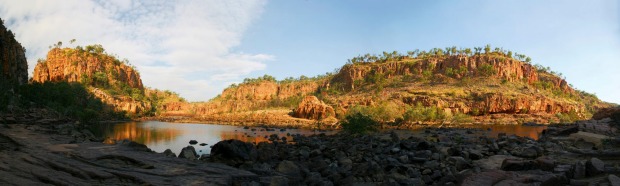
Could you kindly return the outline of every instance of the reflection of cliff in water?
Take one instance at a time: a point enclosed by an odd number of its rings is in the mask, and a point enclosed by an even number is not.
[[[169,127],[159,127],[153,126],[147,127],[141,126],[136,122],[130,122],[128,123],[114,125],[113,128],[112,135],[107,135],[114,139],[119,140],[128,139],[139,143],[146,144],[150,144],[160,142],[171,141],[182,134],[183,131]]]
[[[250,135],[240,132],[221,132],[220,135],[221,140],[235,139],[238,140],[257,144],[261,142],[266,142],[269,140],[268,139],[263,137],[263,136],[254,135]]]

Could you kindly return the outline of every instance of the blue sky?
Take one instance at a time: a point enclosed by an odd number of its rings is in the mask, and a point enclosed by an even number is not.
[[[321,74],[342,66],[348,58],[361,54],[396,50],[402,52],[417,49],[427,50],[436,47],[444,48],[449,46],[468,47],[484,46],[488,44],[531,56],[534,62],[549,67],[566,76],[568,82],[580,89],[595,93],[603,100],[620,103],[620,83],[614,83],[620,80],[620,19],[619,4],[615,1],[424,1],[275,1],[267,3],[263,14],[247,30],[241,45],[234,49],[251,53],[258,52],[273,55],[275,60],[267,61],[266,70],[251,73],[256,76],[264,73],[275,74],[277,78],[292,76]]]
[[[476,47],[488,44],[531,56],[533,62],[546,66],[564,74],[569,82],[579,89],[594,93],[605,101],[620,103],[620,75],[620,4],[613,0],[574,1],[556,0],[549,1],[521,0],[493,1],[489,0],[457,1],[372,1],[356,0],[340,1],[326,0],[230,1],[224,0],[198,1],[128,1],[122,0],[100,1],[85,1],[69,0],[61,2],[28,0],[20,1],[0,0],[0,16],[26,48],[31,70],[38,58],[44,58],[48,46],[59,41],[77,40],[77,45],[100,43],[110,52],[126,58],[140,70],[145,85],[156,88],[173,90],[192,101],[205,101],[217,95],[229,84],[241,81],[245,78],[269,74],[281,79],[290,76],[297,77],[301,75],[312,76],[329,72],[344,65],[346,60],[359,54],[396,50],[402,52],[417,49],[427,50],[436,47]]]

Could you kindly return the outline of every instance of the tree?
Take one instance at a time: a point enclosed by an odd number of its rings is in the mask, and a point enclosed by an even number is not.
[[[489,54],[491,50],[491,46],[492,45],[488,44],[487,45],[486,44],[484,48],[485,54]]]
[[[77,40],[75,39],[71,39],[70,42],[70,44],[72,44]]]
[[[466,48],[465,50],[464,48],[464,53],[468,56],[469,56],[473,53],[472,52],[471,48]]]
[[[495,74],[496,74],[496,70],[494,69],[492,65],[488,64],[484,64],[480,66],[479,66],[478,70],[481,75],[487,77],[491,76]]]
[[[531,62],[531,58],[530,57],[526,57],[525,61],[526,63],[530,63]]]
[[[482,48],[480,47],[474,47],[475,53],[476,54],[480,54],[482,50]]]

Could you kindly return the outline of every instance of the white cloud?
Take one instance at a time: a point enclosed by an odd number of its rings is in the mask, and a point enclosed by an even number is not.
[[[140,70],[144,84],[156,88],[173,90],[192,101],[206,100],[216,95],[230,82],[252,72],[266,68],[264,62],[274,58],[268,54],[248,54],[232,51],[232,48],[239,45],[244,32],[256,17],[261,15],[265,1],[229,1],[225,0],[195,1],[178,1],[96,0],[88,1],[68,0],[63,2],[39,0],[0,0],[0,18],[5,19],[5,25],[16,33],[16,38],[27,50],[30,72],[34,67],[38,58],[45,58],[49,46],[61,40],[67,45],[70,39],[77,39],[77,45],[102,44],[108,52],[116,54],[122,58],[126,58]]]

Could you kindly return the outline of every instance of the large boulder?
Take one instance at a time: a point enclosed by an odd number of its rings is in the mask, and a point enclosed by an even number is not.
[[[592,157],[586,164],[586,171],[588,176],[594,176],[605,172],[605,168],[604,162],[597,158]]]
[[[196,152],[194,147],[192,146],[187,146],[182,149],[178,157],[181,158],[185,158],[191,160],[196,160],[200,157],[199,156]]]
[[[257,151],[253,144],[237,140],[232,139],[228,140],[221,141],[217,143],[212,147],[211,152],[211,159],[216,162],[220,162],[228,164],[228,165],[237,166],[247,161],[255,161],[257,158]]]
[[[292,116],[299,118],[312,119],[316,120],[325,119],[330,117],[334,117],[335,115],[334,109],[330,106],[324,103],[314,96],[306,96],[294,111]]]

